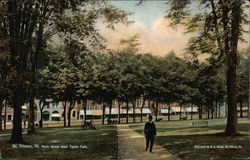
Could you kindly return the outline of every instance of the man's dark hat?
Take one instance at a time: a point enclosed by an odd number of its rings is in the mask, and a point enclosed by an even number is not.
[[[148,119],[153,119],[152,115],[149,115]]]

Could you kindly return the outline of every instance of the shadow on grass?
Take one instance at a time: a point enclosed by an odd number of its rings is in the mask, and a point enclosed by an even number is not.
[[[1,137],[0,143],[0,147],[2,152],[2,157],[8,159],[23,159],[27,160],[32,159],[78,159],[111,159],[115,157],[117,138],[117,132],[115,126],[97,126],[97,130],[83,130],[79,127],[75,127],[45,128],[40,128],[36,130],[36,133],[28,135],[26,134],[23,136],[24,140],[28,144],[50,145],[62,145],[60,144],[69,145],[84,145],[88,148],[70,149],[58,149],[52,148],[46,149],[42,148],[38,149],[33,148],[31,149],[24,149],[20,148],[16,149],[12,148],[12,145],[8,143],[9,136]]]
[[[215,125],[206,127],[204,126],[200,126],[196,127],[179,125],[172,126],[170,125],[166,126],[163,126],[157,125],[157,132],[161,133],[162,132],[168,133],[169,131],[169,134],[179,134],[177,133],[190,134],[196,133],[203,134],[207,132],[212,133],[217,133],[218,131],[221,132],[225,129],[225,125],[221,125],[221,124],[219,125]],[[239,124],[239,128],[240,132],[248,132],[250,131],[250,127],[249,123],[241,123],[243,124]],[[130,125],[132,126],[128,126],[131,128],[138,132],[138,133],[143,134],[143,127],[145,126],[136,126]]]
[[[226,158],[224,159],[235,158],[245,158],[249,156],[249,140],[248,136],[244,135],[240,136],[226,137],[222,134],[208,134],[202,135],[198,134],[200,135],[195,135],[163,136],[157,137],[156,142],[161,145],[163,146],[169,151],[183,159],[187,159],[191,160],[196,159],[201,160],[213,158],[214,159],[219,159]],[[229,146],[233,146],[233,148],[229,148]],[[221,148],[217,147],[220,146]]]
[[[217,132],[222,132],[225,128],[225,124],[221,124],[204,127],[197,127],[178,125],[172,125],[161,123],[161,125],[157,125],[157,129],[158,135],[156,139],[156,143],[163,146],[169,151],[176,155],[182,159],[187,160],[204,160],[213,158],[214,159],[218,159],[247,158],[249,155],[249,146],[250,148],[249,134],[243,134],[236,136],[226,136],[222,133]],[[244,122],[239,124],[239,132],[248,132],[250,128],[249,123]],[[143,126],[129,126],[133,129],[143,135]],[[233,148],[226,148],[232,144]],[[219,146],[222,148],[216,147],[214,146]]]

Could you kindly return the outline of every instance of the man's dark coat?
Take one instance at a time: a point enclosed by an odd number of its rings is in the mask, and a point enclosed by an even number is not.
[[[149,138],[154,137],[156,134],[156,128],[154,123],[152,122],[147,122],[145,125],[144,132],[145,136]]]

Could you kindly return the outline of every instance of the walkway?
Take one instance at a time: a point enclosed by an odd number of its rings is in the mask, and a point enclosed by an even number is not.
[[[121,160],[179,160],[179,159],[169,152],[163,147],[155,144],[153,149],[153,153],[147,152],[145,150],[145,138],[140,134],[136,132],[132,129],[127,126],[129,125],[118,125],[118,159]]]

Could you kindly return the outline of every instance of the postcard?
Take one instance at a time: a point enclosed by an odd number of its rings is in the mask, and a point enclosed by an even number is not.
[[[0,0],[0,160],[109,160],[221,160],[250,159],[249,82],[249,16],[249,1],[244,0],[60,0]]]

